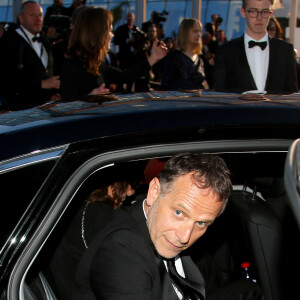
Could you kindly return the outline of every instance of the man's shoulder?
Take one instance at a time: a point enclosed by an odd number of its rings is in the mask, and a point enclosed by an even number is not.
[[[14,52],[14,50],[20,49],[21,46],[23,50],[25,48],[22,46],[28,44],[26,40],[19,34],[14,30],[10,30],[6,32],[5,33],[1,39],[1,47],[6,48],[8,48],[8,50]]]
[[[293,45],[290,43],[284,40],[276,38],[270,38],[270,45],[272,46],[284,48],[288,49],[289,48],[293,48]]]
[[[123,31],[124,30],[128,30],[128,26],[125,22],[125,24],[120,25],[116,28],[116,32]]]

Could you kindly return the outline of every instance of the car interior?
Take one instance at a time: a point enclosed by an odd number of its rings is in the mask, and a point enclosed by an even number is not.
[[[242,152],[221,152],[215,153],[224,159],[231,173],[233,186],[232,193],[225,211],[206,232],[188,251],[204,276],[207,292],[213,291],[219,287],[241,278],[242,262],[249,262],[252,280],[258,284],[263,289],[266,300],[285,299],[291,299],[297,289],[297,279],[293,272],[299,265],[298,254],[300,249],[299,242],[299,232],[286,193],[284,182],[284,168],[287,151],[246,151]],[[149,181],[158,174],[169,156],[165,155],[127,160],[109,165],[105,169],[101,168],[95,172],[91,172],[82,182],[75,194],[68,196],[71,200],[45,243],[32,263],[27,269],[22,292],[22,299],[29,300],[61,299],[51,281],[49,274],[48,265],[55,250],[68,226],[90,192],[94,190],[108,173],[115,174],[121,170],[127,174],[135,189],[135,194],[129,197],[123,202],[123,206],[130,206],[133,202],[145,199]],[[206,261],[211,261],[209,269]]]

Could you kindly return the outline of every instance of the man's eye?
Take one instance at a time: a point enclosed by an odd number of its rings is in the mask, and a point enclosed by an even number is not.
[[[178,216],[181,216],[182,214],[183,213],[179,210],[175,210],[175,214]]]
[[[206,227],[207,226],[205,222],[199,221],[198,220],[198,225],[201,227]]]
[[[254,9],[249,9],[248,13],[249,12],[250,13],[254,13],[258,11]]]
[[[262,14],[265,15],[269,15],[270,14],[270,10],[266,9],[264,10],[262,10]]]

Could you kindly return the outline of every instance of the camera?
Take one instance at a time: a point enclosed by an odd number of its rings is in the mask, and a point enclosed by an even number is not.
[[[160,13],[156,11],[155,10],[152,14],[152,19],[154,23],[158,23],[167,21],[166,20],[166,17],[164,16],[168,15],[168,12],[165,10],[164,10]]]

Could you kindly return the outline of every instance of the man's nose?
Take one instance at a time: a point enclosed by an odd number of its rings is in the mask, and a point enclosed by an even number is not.
[[[193,226],[192,224],[187,224],[183,226],[176,231],[176,234],[180,242],[180,243],[184,245],[189,243],[192,232]]]
[[[262,19],[262,12],[259,12],[258,10],[257,15],[257,19]]]

